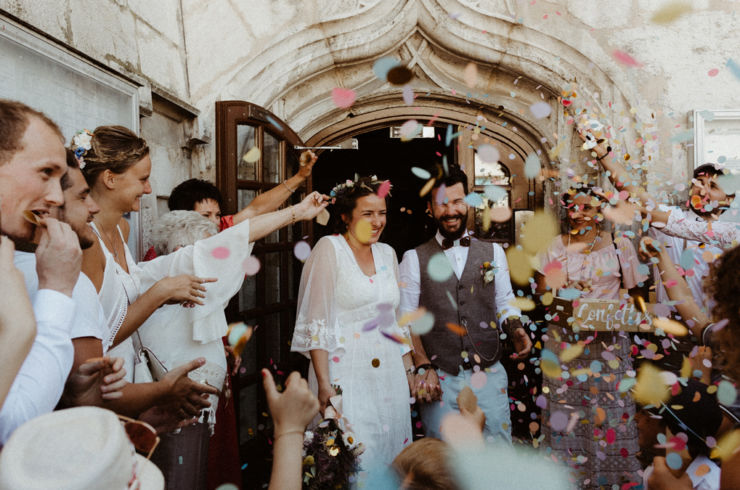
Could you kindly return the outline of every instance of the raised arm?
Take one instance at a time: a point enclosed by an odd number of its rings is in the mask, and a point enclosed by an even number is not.
[[[710,319],[695,302],[693,295],[686,281],[679,273],[664,246],[660,246],[648,237],[642,237],[640,244],[640,255],[644,258],[650,258],[658,259],[655,263],[659,269],[664,286],[669,299],[676,302],[675,306],[678,312],[685,321],[692,320],[691,331],[694,336],[700,339],[704,328],[710,323]]]
[[[312,151],[308,150],[301,153],[299,163],[299,170],[295,175],[279,184],[269,190],[258,195],[244,208],[234,215],[233,220],[235,225],[247,219],[251,219],[257,216],[277,210],[303,183],[311,174],[312,168],[318,158]]]
[[[254,242],[287,225],[303,220],[310,220],[317,216],[329,203],[329,197],[314,191],[303,199],[300,203],[278,211],[260,215],[250,219],[250,228],[249,241]]]

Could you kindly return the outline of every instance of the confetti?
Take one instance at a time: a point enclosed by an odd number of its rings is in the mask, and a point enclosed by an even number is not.
[[[706,464],[700,464],[696,469],[694,473],[696,477],[701,477],[709,473],[710,471],[710,467]]]
[[[403,86],[402,95],[405,104],[409,106],[413,104],[414,100],[414,94],[413,90],[410,85]]]
[[[494,146],[489,144],[481,144],[477,149],[477,153],[479,157],[483,162],[490,163],[498,163],[500,156],[498,149]]]
[[[412,119],[404,122],[400,129],[400,133],[401,141],[405,142],[413,139],[417,137],[420,133],[422,127],[417,121]]]
[[[440,252],[430,258],[427,267],[427,272],[432,280],[438,282],[443,282],[449,279],[454,272],[450,263],[449,260],[444,253]]]
[[[669,399],[670,395],[670,391],[666,385],[659,369],[648,363],[644,363],[640,368],[633,392],[633,398],[638,402],[644,405],[651,405],[658,406]]]
[[[294,254],[297,259],[303,262],[303,261],[307,260],[310,255],[311,251],[311,247],[306,241],[300,241],[295,244],[294,249]]]
[[[683,462],[679,453],[673,452],[669,452],[666,456],[666,465],[670,468],[675,470],[679,470],[682,466]]]
[[[740,446],[740,429],[736,429],[731,432],[726,433],[717,443],[710,453],[710,458],[714,459],[718,458],[724,461],[725,460],[731,457]]]
[[[688,329],[682,324],[675,320],[663,317],[658,317],[653,320],[653,326],[662,330],[667,333],[669,333],[678,336],[684,336],[688,334]]]
[[[472,388],[476,390],[480,390],[486,385],[487,381],[487,376],[485,372],[479,370],[471,375],[470,382]]]
[[[541,170],[541,164],[539,156],[535,153],[530,153],[527,157],[525,161],[524,173],[529,180],[538,176]]]
[[[425,312],[420,318],[416,320],[411,323],[411,331],[416,335],[423,335],[431,331],[434,325],[434,315],[430,312]]]
[[[571,345],[562,351],[560,355],[560,359],[563,363],[567,363],[581,355],[584,349],[584,345],[580,343],[576,343]]]
[[[378,189],[377,193],[378,197],[383,198],[385,198],[388,194],[390,190],[391,186],[391,184],[390,180],[386,180],[381,183],[381,184]]]
[[[715,77],[719,73],[719,69],[715,68],[711,69],[710,69],[707,74],[711,77]]]
[[[516,284],[528,284],[529,279],[532,275],[533,269],[530,255],[520,248],[516,247],[510,247],[506,252],[511,278]]]
[[[315,219],[318,224],[322,226],[326,226],[328,223],[330,219],[330,214],[326,209],[322,209],[316,217]]]
[[[620,50],[614,50],[612,53],[613,58],[618,62],[626,66],[633,67],[639,67],[644,66],[636,60],[629,54]]]
[[[430,172],[425,169],[418,167],[411,167],[411,172],[416,176],[422,179],[426,180],[431,178],[431,176]]]
[[[569,418],[567,414],[561,411],[556,411],[551,414],[549,422],[552,429],[556,432],[561,432],[566,428]]]
[[[689,2],[679,1],[673,1],[675,2],[670,2],[664,5],[654,13],[651,19],[652,22],[658,24],[669,24],[675,21],[682,16],[692,11],[692,7]]]
[[[372,358],[371,364],[373,368],[378,368],[380,365],[380,360],[376,358],[374,358],[373,360]]]
[[[393,85],[400,86],[406,85],[413,77],[413,73],[405,66],[400,66],[400,65],[391,68],[387,73],[386,80]]]
[[[478,79],[478,71],[477,66],[474,62],[469,62],[466,66],[464,70],[464,79],[465,83],[469,88],[473,88],[476,86]]]
[[[522,311],[529,311],[534,310],[535,306],[535,302],[529,298],[517,297],[509,301],[509,305]]]
[[[383,81],[386,81],[389,70],[394,67],[400,65],[400,61],[398,59],[391,57],[384,57],[377,60],[373,65],[373,71],[377,78]]]
[[[259,272],[261,266],[260,262],[258,258],[254,256],[250,256],[242,263],[242,268],[246,275],[250,276],[255,275]]]
[[[352,106],[356,99],[357,95],[354,90],[344,88],[336,87],[332,89],[332,99],[335,105],[340,108],[346,109]]]
[[[546,102],[537,102],[529,107],[530,111],[536,119],[542,119],[548,117],[551,113],[552,109],[550,105]]]
[[[419,193],[419,196],[422,197],[426,195],[433,187],[436,181],[434,178],[431,178],[422,188]]]
[[[551,214],[542,211],[538,211],[530,218],[522,228],[522,245],[527,252],[534,255],[546,250],[559,233],[559,222]]]
[[[494,207],[489,210],[489,217],[491,221],[502,223],[508,221],[511,217],[513,212],[512,212],[511,208],[507,207]]]
[[[730,58],[727,62],[726,65],[730,70],[731,72],[736,78],[740,79],[740,65],[737,64],[734,60]]]
[[[248,163],[254,163],[258,161],[260,159],[261,153],[260,149],[257,147],[253,147],[243,156],[243,160]]]
[[[365,243],[369,243],[372,237],[373,232],[372,225],[368,220],[364,219],[360,219],[355,226],[355,236],[360,242]]]
[[[215,247],[211,252],[211,254],[214,258],[219,259],[227,259],[230,255],[230,250],[226,247]]]
[[[731,382],[726,380],[721,380],[717,387],[717,391],[716,395],[719,402],[724,405],[729,406],[733,405],[737,397],[737,393],[735,387]]]
[[[483,206],[484,203],[482,198],[480,194],[475,192],[471,192],[465,197],[465,201],[468,205],[472,207],[476,207]]]

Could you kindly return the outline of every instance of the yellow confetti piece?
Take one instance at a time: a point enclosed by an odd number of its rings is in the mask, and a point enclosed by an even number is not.
[[[549,156],[551,160],[555,160],[564,147],[565,145],[565,140],[562,140],[558,145],[548,151]]]
[[[536,305],[532,299],[521,297],[517,297],[509,301],[509,305],[522,311],[530,311],[534,309]]]
[[[363,243],[367,243],[370,241],[372,234],[372,226],[370,222],[364,219],[360,219],[357,223],[355,227],[355,235],[358,240]]]
[[[412,323],[420,319],[426,313],[426,309],[423,307],[421,307],[416,310],[411,312],[404,313],[398,320],[398,325],[404,326]]]
[[[533,255],[546,250],[551,244],[553,240],[559,233],[559,224],[553,215],[546,212],[536,212],[527,222],[522,228],[522,244],[526,252]]]
[[[653,320],[653,326],[662,330],[667,333],[669,333],[678,336],[684,336],[688,334],[688,329],[684,325],[677,321],[663,317],[658,317]]]
[[[549,359],[543,359],[540,364],[543,374],[549,377],[554,378],[560,378],[562,374],[559,364]]]
[[[669,399],[670,395],[669,387],[665,383],[661,371],[649,363],[644,363],[640,369],[637,378],[633,391],[633,396],[634,400],[644,405],[652,405],[657,406]]]
[[[668,24],[673,22],[685,14],[692,11],[692,7],[689,2],[681,1],[675,1],[664,5],[654,13],[651,19],[652,22],[658,24]]]
[[[419,196],[422,197],[426,195],[433,187],[435,182],[435,178],[431,178],[422,188],[420,191]]]
[[[601,425],[606,419],[606,413],[604,409],[600,407],[596,407],[596,415],[594,421],[595,425]]]
[[[693,371],[690,360],[685,356],[683,357],[682,366],[680,372],[680,377],[685,378],[689,378],[691,375]]]
[[[509,247],[507,254],[507,259],[509,267],[511,279],[518,284],[528,284],[528,280],[532,276],[533,270],[530,257],[525,251],[516,247]]]
[[[254,163],[258,161],[261,155],[261,150],[257,147],[253,147],[243,156],[243,160],[248,163]]]
[[[717,445],[712,450],[710,455],[711,459],[718,458],[724,461],[732,456],[736,450],[740,447],[740,429],[736,429],[726,434],[718,441]]]
[[[583,344],[579,343],[571,345],[562,351],[559,357],[562,362],[566,363],[576,358],[583,352],[584,348]]]
[[[550,292],[545,292],[541,297],[541,301],[544,306],[548,306],[552,303],[554,299],[554,295]]]

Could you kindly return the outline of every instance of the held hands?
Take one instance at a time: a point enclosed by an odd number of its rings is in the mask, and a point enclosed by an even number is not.
[[[437,372],[434,368],[430,367],[424,370],[424,372],[415,376],[416,380],[416,385],[413,392],[417,401],[428,403],[437,400],[441,400],[442,390]]]
[[[47,216],[44,220],[44,226],[39,227],[40,233],[40,241],[35,253],[37,262],[36,268],[39,280],[39,289],[48,289],[55,290],[70,297],[80,274],[82,259],[82,253],[77,236],[68,224]]]
[[[510,317],[503,321],[502,327],[512,341],[515,351],[510,357],[511,359],[526,358],[532,350],[532,342],[520,320],[518,317]]]
[[[285,382],[285,390],[281,393],[277,391],[272,375],[268,370],[262,369],[263,382],[268,404],[275,426],[274,437],[293,432],[302,434],[308,424],[316,414],[319,409],[319,401],[310,390],[306,380],[301,378],[298,372],[291,373]]]
[[[330,399],[337,394],[335,389],[329,384],[320,384],[318,391],[319,411],[321,414],[323,416]]]
[[[321,194],[317,191],[314,191],[307,196],[298,204],[293,206],[292,209],[296,220],[310,220],[317,216],[321,211],[327,207],[330,202],[329,196]]]
[[[207,398],[209,394],[219,395],[219,391],[214,387],[196,382],[189,378],[188,374],[204,365],[206,361],[201,357],[168,372],[160,382],[164,386],[165,392],[163,396],[164,407],[171,410],[183,419],[190,417],[198,416],[201,410],[211,405]]]
[[[316,163],[318,157],[310,150],[305,150],[300,154],[298,175],[305,179],[311,175],[313,165]]]
[[[201,278],[190,275],[184,274],[164,278],[157,282],[156,286],[161,289],[166,304],[174,304],[181,303],[185,307],[192,307],[195,305],[203,305],[201,299],[205,297],[206,288],[203,284],[217,281],[217,278]]]

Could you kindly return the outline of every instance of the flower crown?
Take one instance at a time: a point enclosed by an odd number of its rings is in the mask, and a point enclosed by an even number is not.
[[[91,143],[93,135],[88,129],[83,129],[76,133],[72,140],[72,149],[78,161],[81,170],[85,168],[84,156],[92,147]]]
[[[331,189],[330,193],[330,197],[336,197],[339,193],[346,192],[354,188],[358,183],[360,179],[356,173],[355,175],[355,179],[351,180],[347,179],[344,183],[340,183],[336,185]],[[386,181],[379,180],[376,175],[373,175],[369,177],[370,179],[370,184],[373,185],[381,184]],[[358,185],[361,187],[364,187],[371,192],[375,192],[372,188],[368,187],[364,182]],[[389,182],[389,192],[392,187]]]

